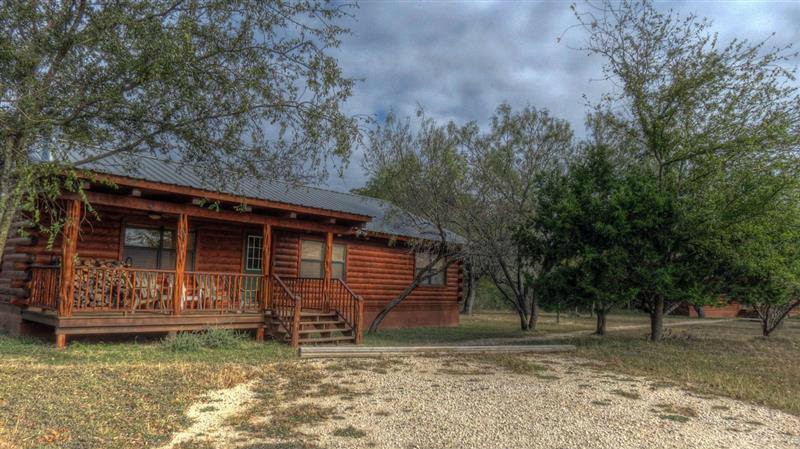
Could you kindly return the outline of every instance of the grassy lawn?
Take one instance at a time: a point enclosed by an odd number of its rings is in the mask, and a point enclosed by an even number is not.
[[[292,357],[292,353],[286,345],[245,341],[225,349],[203,349],[186,352],[177,352],[156,342],[142,344],[128,343],[72,343],[65,351],[58,351],[50,344],[0,335],[0,447],[49,448],[130,448],[153,447],[165,442],[172,432],[186,426],[185,409],[201,394],[210,390],[230,387],[258,376],[260,366]]]
[[[717,394],[772,407],[800,416],[800,319],[791,319],[781,329],[768,338],[761,338],[758,321],[739,320],[705,326],[695,326],[670,329],[663,341],[656,344],[649,342],[641,332],[625,332],[604,337],[585,337],[568,341],[578,346],[577,356],[602,361],[602,368],[629,374],[639,375],[674,383],[700,394]]]
[[[595,319],[590,317],[576,317],[563,314],[558,323],[555,314],[542,314],[536,331],[529,332],[521,331],[519,320],[516,314],[500,312],[483,312],[460,317],[460,325],[456,327],[438,328],[385,329],[373,334],[366,334],[364,341],[365,345],[376,346],[398,345],[405,346],[456,343],[482,339],[519,338],[534,336],[545,336],[549,334],[595,330]],[[610,316],[607,322],[609,327],[635,325],[645,325],[649,323],[647,316],[639,313],[621,313]],[[688,317],[668,317],[667,322],[674,320],[686,320]]]

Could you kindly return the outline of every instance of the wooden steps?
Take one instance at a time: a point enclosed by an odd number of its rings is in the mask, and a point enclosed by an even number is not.
[[[355,333],[351,326],[334,311],[325,312],[321,310],[308,309],[301,312],[300,317],[299,341],[300,345],[355,343]],[[277,340],[285,342],[291,342],[291,329],[287,329],[278,319],[270,319],[267,324],[270,335]]]

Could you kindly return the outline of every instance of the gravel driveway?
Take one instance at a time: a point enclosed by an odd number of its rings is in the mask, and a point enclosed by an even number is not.
[[[370,368],[369,362],[353,361],[355,369],[346,370],[348,363],[339,361],[307,362],[326,372],[337,372],[338,379],[347,379],[347,387],[363,393],[313,399],[315,404],[340,410],[338,420],[330,420],[302,429],[319,447],[342,448],[604,448],[800,448],[800,418],[785,413],[721,397],[700,397],[677,388],[639,378],[608,373],[585,361],[553,356],[519,356],[539,367],[533,374],[514,374],[475,358],[405,358],[394,364],[384,362]],[[351,431],[364,430],[365,436],[333,436],[344,426],[352,426]]]

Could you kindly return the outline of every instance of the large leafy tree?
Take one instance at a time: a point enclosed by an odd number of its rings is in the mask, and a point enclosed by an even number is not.
[[[475,274],[485,273],[499,289],[504,299],[519,315],[521,328],[526,330],[535,327],[538,316],[537,293],[526,280],[529,274],[544,269],[540,260],[524,259],[519,243],[514,238],[514,230],[524,222],[536,205],[541,176],[564,170],[566,158],[572,150],[573,136],[568,123],[552,116],[547,111],[528,108],[515,113],[508,105],[501,105],[492,118],[488,130],[482,131],[475,122],[461,126],[451,123],[442,125],[421,115],[418,123],[413,127],[391,115],[383,126],[378,126],[370,134],[370,144],[364,160],[364,166],[370,177],[365,187],[358,192],[388,200],[406,212],[405,222],[414,222],[416,216],[423,227],[428,223],[457,234],[461,239],[459,245],[443,245],[438,252],[462,258]],[[449,233],[431,233],[431,240],[443,243],[454,238]]]
[[[800,97],[788,59],[794,55],[790,48],[767,48],[767,41],[755,44],[737,40],[722,45],[711,30],[711,21],[692,15],[681,17],[672,12],[661,13],[647,0],[614,2],[607,0],[576,11],[576,17],[588,36],[582,50],[605,59],[604,74],[616,88],[605,96],[595,117],[602,117],[604,134],[625,147],[619,149],[626,159],[647,168],[655,183],[654,187],[691,228],[693,235],[665,239],[656,245],[650,245],[652,269],[644,281],[659,281],[660,288],[642,289],[639,299],[640,305],[651,312],[653,339],[660,338],[663,313],[670,308],[669,286],[680,284],[682,273],[669,268],[670,263],[687,255],[686,245],[676,243],[690,238],[692,249],[709,246],[703,239],[713,239],[736,223],[756,217],[773,207],[776,193],[794,184],[798,167],[797,149],[800,142]],[[743,189],[743,185],[760,186],[759,179],[770,178],[779,173],[783,182],[767,182],[768,188]]]
[[[541,296],[527,278],[549,270],[551,261],[541,253],[525,255],[514,233],[537,209],[543,179],[564,172],[567,162],[573,151],[573,133],[567,121],[553,116],[546,110],[529,107],[515,112],[506,103],[497,108],[487,131],[467,133],[461,149],[467,158],[469,170],[465,187],[470,194],[471,201],[465,205],[466,219],[462,227],[484,264],[485,270],[507,301],[519,315],[521,328],[535,330],[538,318],[538,303]]]
[[[612,163],[608,148],[601,146],[592,146],[571,164],[568,175],[550,177],[539,193],[539,205],[527,226],[518,231],[517,237],[524,246],[524,254],[551,260],[551,267],[528,280],[542,292],[543,301],[559,308],[567,305],[593,308],[597,318],[596,334],[603,335],[606,331],[606,316],[614,307],[630,302],[637,293],[637,287],[632,281],[631,269],[633,265],[626,244],[632,238],[631,209],[622,206],[629,202],[628,196],[636,193],[636,173],[626,173]]]
[[[338,24],[352,4],[319,0],[280,2],[253,0],[152,0],[93,2],[82,0],[44,1],[10,0],[0,3],[0,169],[0,254],[4,246],[12,218],[22,209],[35,209],[35,201],[56,197],[61,189],[79,190],[76,178],[83,167],[110,159],[133,167],[143,155],[170,158],[193,166],[205,176],[209,188],[218,188],[243,177],[300,179],[321,174],[329,158],[346,158],[357,132],[355,120],[341,112],[342,102],[351,95],[353,81],[343,76],[337,61],[328,54],[348,31]],[[46,153],[45,163],[30,163]]]
[[[463,188],[467,172],[466,160],[459,150],[465,130],[452,123],[441,125],[419,110],[416,122],[400,119],[390,113],[383,124],[377,125],[370,130],[363,165],[370,177],[366,186],[357,192],[386,200],[388,211],[385,218],[387,225],[401,229],[409,238],[402,243],[410,253],[430,255],[416,266],[416,273],[409,284],[378,313],[369,328],[370,333],[376,331],[387,315],[407,298],[422,282],[440,274],[455,263],[472,258],[472,245],[459,234],[463,232],[464,208],[469,200]]]
[[[762,334],[766,337],[779,328],[789,313],[800,306],[800,208],[796,196],[782,196],[781,201],[783,208],[773,210],[756,220],[751,220],[737,225],[728,234],[726,239],[720,243],[718,254],[725,263],[724,280],[724,292],[733,300],[752,305],[762,323]]]

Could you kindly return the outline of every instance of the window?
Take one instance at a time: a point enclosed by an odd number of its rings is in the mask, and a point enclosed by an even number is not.
[[[175,231],[162,228],[151,228],[128,226],[125,229],[123,252],[123,261],[128,262],[135,268],[158,269],[174,269],[176,262],[176,244]],[[187,252],[186,271],[194,270],[195,233],[189,233],[187,245]]]
[[[246,243],[245,266],[245,271],[252,272],[260,272],[262,268],[263,249],[262,247],[263,237],[259,235],[248,235]]]
[[[321,241],[301,240],[301,247],[300,277],[311,278],[322,278],[324,273],[323,269],[325,244]],[[332,250],[331,277],[335,279],[345,279],[346,269],[345,263],[346,257],[346,245],[334,244]]]
[[[437,273],[421,281],[420,285],[445,286],[445,271],[443,268],[444,260],[440,260],[432,267],[432,271]],[[437,257],[430,253],[417,253],[415,256],[415,275],[416,275],[431,263]]]

